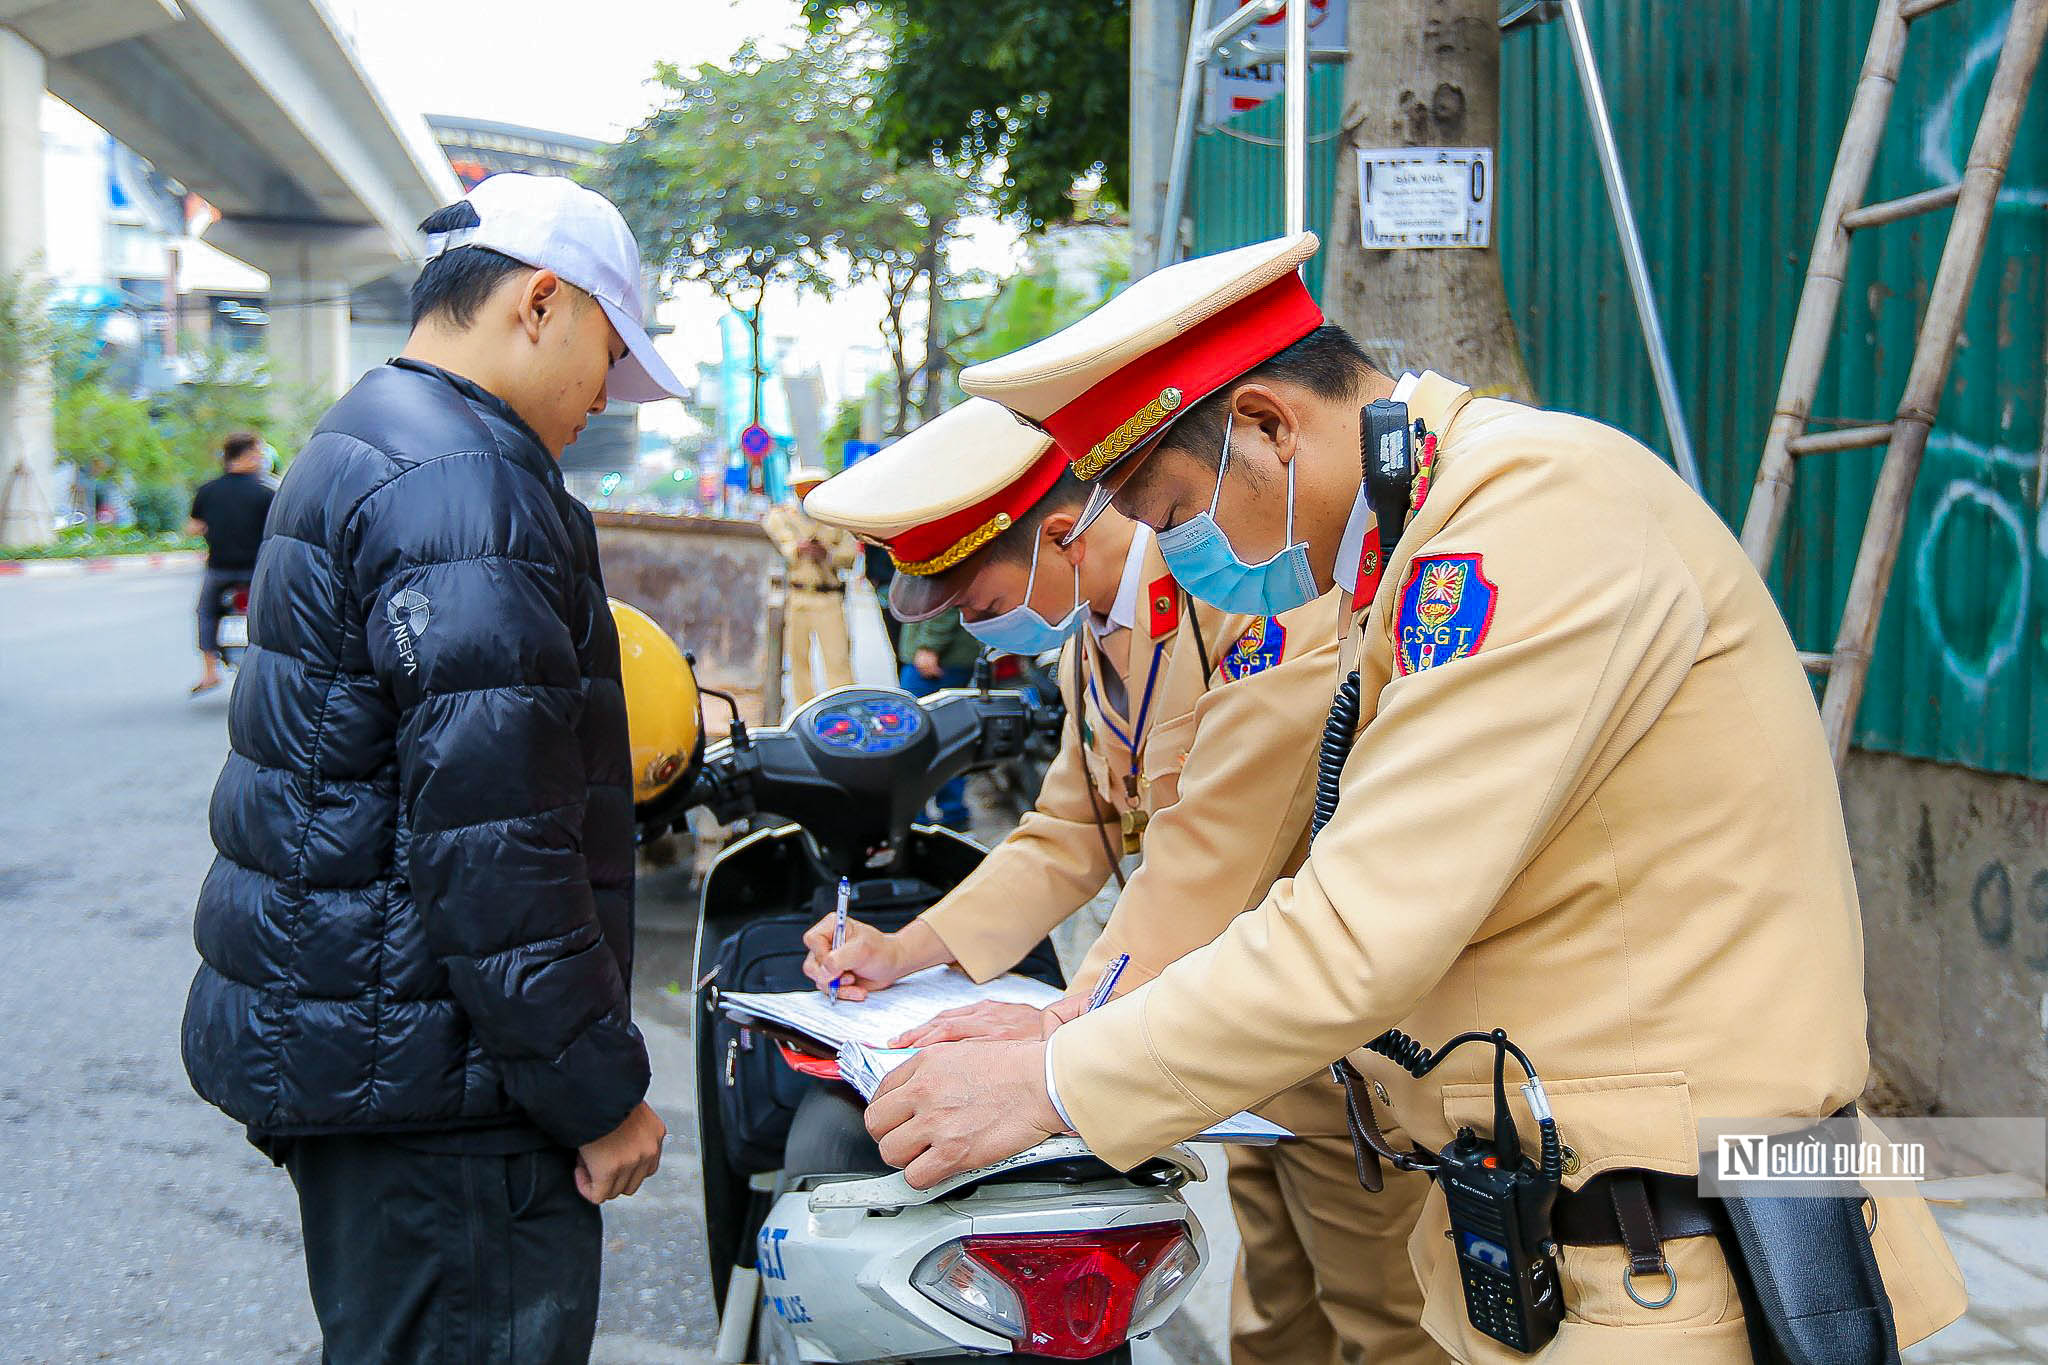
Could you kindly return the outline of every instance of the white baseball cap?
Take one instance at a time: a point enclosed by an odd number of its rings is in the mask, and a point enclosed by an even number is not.
[[[606,387],[609,399],[640,404],[683,395],[684,386],[656,352],[640,318],[640,256],[634,237],[618,209],[605,197],[566,178],[502,172],[483,180],[466,196],[480,220],[477,226],[427,234],[426,260],[459,247],[477,247],[493,250],[537,269],[548,269],[596,300],[626,346],[628,354],[614,367]]]

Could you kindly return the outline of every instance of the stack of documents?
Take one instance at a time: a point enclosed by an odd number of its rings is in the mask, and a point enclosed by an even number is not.
[[[833,1001],[816,989],[778,993],[721,992],[721,1008],[782,1026],[836,1047],[853,1041],[884,1048],[894,1038],[922,1024],[943,1011],[987,1001],[1018,1003],[1041,1008],[1061,998],[1060,990],[1034,979],[1009,974],[981,985],[949,966],[938,966],[914,973],[860,1001]]]
[[[916,1055],[917,1048],[889,1048],[889,1042],[943,1011],[990,1000],[1042,1007],[1062,997],[1060,991],[1039,981],[1008,975],[978,986],[953,968],[941,966],[915,973],[861,1001],[832,1002],[815,990],[777,993],[722,992],[719,1005],[729,1013],[784,1027],[836,1048],[841,1076],[866,1099],[872,1099],[884,1077]],[[1198,1140],[1266,1143],[1294,1136],[1290,1131],[1250,1114],[1240,1114],[1201,1133]]]

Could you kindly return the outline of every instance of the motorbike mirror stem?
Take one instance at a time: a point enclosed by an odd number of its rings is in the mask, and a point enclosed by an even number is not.
[[[728,706],[730,713],[728,739],[734,752],[748,750],[751,746],[751,739],[736,698],[733,694],[705,686],[700,682],[698,688],[700,695],[707,695],[718,698]],[[694,656],[685,655],[691,661],[694,669]]]

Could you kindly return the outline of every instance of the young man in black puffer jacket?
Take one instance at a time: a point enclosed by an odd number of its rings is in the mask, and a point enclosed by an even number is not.
[[[618,650],[588,512],[565,491],[556,459],[607,398],[646,402],[678,391],[638,321],[638,254],[628,227],[604,198],[564,180],[503,174],[425,222],[429,260],[413,290],[414,328],[402,356],[371,372],[332,408],[281,482],[253,577],[249,652],[230,707],[230,754],[210,806],[217,859],[199,895],[194,935],[203,961],[188,998],[182,1042],[192,1084],[289,1172],[299,1193],[309,1281],[330,1361],[578,1361],[593,1341],[604,1200],[633,1192],[658,1164],[665,1127],[644,1100],[650,1068],[628,1004],[633,924],[632,788]]]

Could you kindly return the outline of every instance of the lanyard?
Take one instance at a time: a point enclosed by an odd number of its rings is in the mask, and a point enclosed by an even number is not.
[[[1150,706],[1166,646],[1163,642],[1154,645],[1152,659],[1133,730],[1128,735],[1115,724],[1098,690],[1095,669],[1090,670],[1089,683],[1090,695],[1094,700],[1103,723],[1126,748],[1130,755],[1130,778],[1134,780],[1140,768],[1141,745],[1146,732]],[[1127,791],[1134,784],[1127,782]]]

